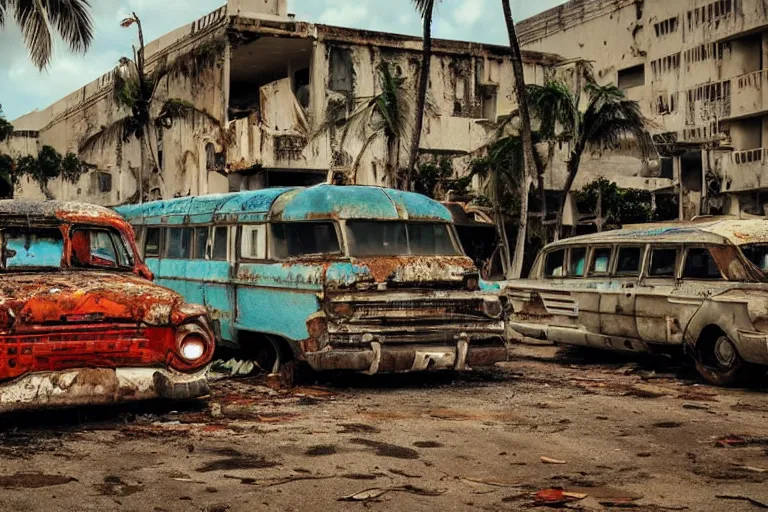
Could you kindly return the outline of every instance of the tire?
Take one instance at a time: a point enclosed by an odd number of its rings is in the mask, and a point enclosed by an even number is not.
[[[697,347],[697,355],[695,362],[697,371],[704,380],[716,386],[727,387],[733,386],[741,382],[745,372],[746,364],[739,354],[735,345],[728,336],[722,334],[712,341]]]

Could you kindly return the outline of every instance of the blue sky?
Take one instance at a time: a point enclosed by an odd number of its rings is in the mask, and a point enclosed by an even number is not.
[[[19,33],[13,23],[7,23],[0,36],[0,100],[6,117],[11,120],[37,108],[44,108],[58,99],[84,85],[111,69],[121,56],[130,54],[135,34],[134,30],[121,29],[118,22],[133,10],[142,18],[147,39],[151,40],[208,13],[224,4],[224,0],[91,0],[96,30],[94,44],[86,55],[71,54],[62,46],[58,44],[52,65],[41,73],[30,63]],[[417,35],[421,32],[420,21],[409,0],[289,0],[289,10],[296,13],[298,19],[336,25]],[[442,0],[434,25],[435,37],[503,44],[507,42],[500,0]],[[514,17],[519,20],[560,4],[564,0],[513,0]]]

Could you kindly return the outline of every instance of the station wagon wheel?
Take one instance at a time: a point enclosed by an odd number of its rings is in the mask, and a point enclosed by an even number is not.
[[[745,365],[734,344],[727,335],[720,333],[720,335],[708,340],[702,340],[697,347],[696,367],[698,372],[707,382],[719,386],[729,386],[737,384],[742,376]]]

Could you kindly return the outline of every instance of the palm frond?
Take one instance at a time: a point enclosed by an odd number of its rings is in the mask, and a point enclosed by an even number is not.
[[[589,83],[586,89],[590,95],[589,105],[584,115],[583,131],[580,138],[584,147],[588,146],[594,150],[616,147],[622,143],[631,140],[636,146],[642,157],[648,157],[657,153],[651,136],[648,130],[648,122],[642,113],[640,106],[637,102],[627,99],[619,89],[613,86],[600,87]]]
[[[78,153],[80,154],[92,151],[101,143],[105,144],[125,138],[124,137],[126,122],[127,118],[123,118],[107,126],[103,126],[100,130],[85,138],[78,146]]]
[[[53,49],[53,41],[50,24],[42,0],[19,0],[13,2],[15,20],[21,30],[23,40],[29,52],[33,63],[40,69],[44,69],[48,64],[51,58]]]
[[[429,13],[433,12],[436,3],[440,2],[440,0],[412,0],[415,8],[419,13],[422,19],[426,18]]]
[[[5,18],[7,6],[7,0],[0,0],[0,28],[4,27],[5,22]]]
[[[57,32],[68,45],[72,51],[79,52],[87,51],[93,39],[94,33],[93,23],[90,12],[91,7],[88,0],[46,0],[47,14],[51,24],[56,26]]]
[[[580,114],[578,110],[577,100],[571,91],[564,83],[557,81],[549,81],[544,86],[528,85],[528,101],[531,112],[540,121],[539,133],[545,140],[555,140],[558,136],[558,124],[564,133],[571,134],[575,132]]]

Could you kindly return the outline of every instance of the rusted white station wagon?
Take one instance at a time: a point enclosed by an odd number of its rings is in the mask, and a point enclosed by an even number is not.
[[[768,267],[768,220],[739,220],[727,218],[706,218],[691,223],[642,226],[569,239],[547,246],[537,258],[529,279],[509,282],[508,291],[512,306],[509,328],[524,336],[550,340],[560,344],[584,346],[619,351],[674,353],[681,349],[693,359],[701,376],[709,382],[719,385],[732,385],[752,370],[765,371],[768,367],[768,285],[763,268]]]

